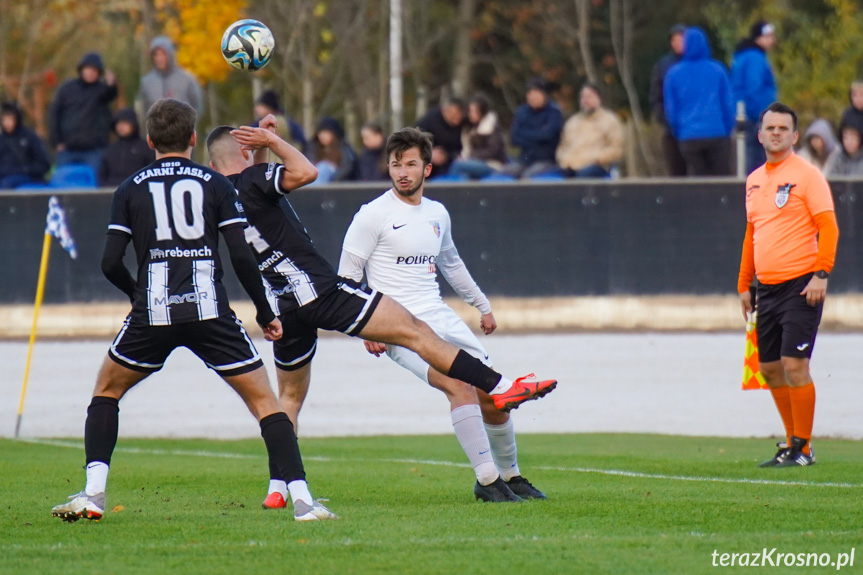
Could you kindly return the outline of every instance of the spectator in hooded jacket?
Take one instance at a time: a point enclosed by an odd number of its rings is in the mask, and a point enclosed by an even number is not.
[[[839,125],[846,125],[851,124],[856,126],[863,132],[863,81],[858,80],[851,83],[849,96],[850,106],[843,111]]]
[[[460,158],[453,163],[450,170],[450,174],[457,174],[473,179],[482,178],[502,169],[508,160],[505,140],[497,115],[491,108],[490,100],[483,94],[479,93],[471,98],[468,105],[468,122],[462,127],[462,150]]]
[[[153,39],[150,46],[150,55],[153,66],[152,70],[142,77],[139,90],[138,99],[142,107],[141,113],[145,115],[154,102],[162,98],[172,98],[189,104],[201,115],[202,98],[200,86],[193,76],[177,65],[175,57],[175,48],[172,42],[166,36],[160,36]]]
[[[856,125],[847,124],[840,127],[840,144],[829,157],[824,167],[823,172],[826,177],[840,176],[851,177],[863,177],[863,133]]]
[[[37,134],[22,124],[22,116],[18,107],[13,103],[3,103],[0,107],[0,189],[12,189],[27,185],[44,183],[44,177],[50,168],[50,162],[43,142]]]
[[[361,127],[361,137],[363,149],[358,159],[358,181],[378,181],[389,180],[388,170],[385,157],[385,137],[381,125],[375,122],[370,122]]]
[[[559,143],[563,124],[563,116],[557,104],[551,99],[549,85],[541,78],[533,78],[528,82],[524,104],[517,108],[511,129],[511,143],[521,149],[516,161],[508,166],[504,172],[517,177],[527,178],[545,172],[557,169],[555,153]]]
[[[273,90],[267,90],[260,95],[255,102],[254,107],[254,115],[256,122],[261,122],[259,121],[271,113],[277,120],[276,132],[282,139],[291,144],[300,151],[305,154],[307,153],[308,143],[302,127],[287,114],[281,104],[278,93]]]
[[[665,115],[663,86],[666,74],[673,65],[679,62],[683,54],[684,45],[683,40],[686,27],[679,24],[672,27],[669,33],[669,39],[670,51],[664,55],[655,65],[651,74],[649,97],[653,119],[665,128],[662,141],[662,147],[668,173],[672,176],[686,176],[686,164],[680,152],[678,143],[670,132]]]
[[[735,111],[731,88],[725,67],[710,57],[710,50],[705,33],[699,27],[690,27],[685,33],[683,59],[669,70],[664,85],[665,112],[672,134],[679,143],[682,156],[686,162],[688,176],[722,176],[731,174],[731,143],[729,137],[735,125]]]
[[[821,118],[814,121],[805,132],[801,146],[798,155],[813,164],[823,173],[827,160],[837,147],[837,140],[834,134],[833,129],[829,122],[825,119]]]
[[[466,109],[464,101],[459,98],[451,98],[442,103],[440,107],[432,108],[421,118],[417,121],[416,126],[423,131],[431,134],[433,139],[433,148],[432,161],[433,169],[431,177],[447,174],[453,161],[458,157],[462,150],[461,131],[465,121]]]
[[[98,173],[102,154],[108,143],[112,120],[111,103],[117,96],[116,78],[110,70],[105,70],[101,56],[94,51],[83,56],[77,67],[78,77],[65,82],[58,88],[50,109],[51,142],[57,153],[55,161],[57,166],[61,166],[74,163],[88,165],[93,171],[93,176]]]
[[[325,117],[320,120],[312,145],[312,160],[318,170],[318,179],[313,183],[320,184],[332,182],[355,180],[357,176],[357,166],[356,155],[349,143],[345,139],[345,135],[340,123],[335,118]]]
[[[763,147],[758,139],[759,119],[762,111],[777,99],[777,91],[773,71],[767,57],[767,53],[775,44],[775,29],[773,25],[764,21],[758,21],[752,25],[749,36],[738,44],[733,55],[731,70],[732,85],[735,101],[742,101],[745,107],[746,123],[746,167],[747,175],[766,162],[766,155]]]
[[[99,185],[103,187],[116,187],[131,175],[155,161],[155,152],[140,135],[137,116],[132,108],[126,108],[119,111],[114,118],[112,129],[118,138],[107,147],[103,156],[98,177]]]
[[[580,111],[569,118],[564,126],[559,145],[556,152],[557,163],[569,177],[608,178],[612,167],[622,159],[623,153],[624,138],[622,125],[615,114],[603,106],[598,87],[587,82],[581,89],[579,99]]]

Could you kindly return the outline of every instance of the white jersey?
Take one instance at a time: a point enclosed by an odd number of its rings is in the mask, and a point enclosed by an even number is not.
[[[369,286],[391,297],[413,313],[418,313],[443,304],[436,278],[437,267],[436,262],[442,250],[454,249],[451,233],[450,215],[441,203],[423,197],[419,206],[410,205],[398,198],[395,191],[390,189],[380,197],[363,206],[355,216],[345,236],[343,250],[366,261],[366,278]]]

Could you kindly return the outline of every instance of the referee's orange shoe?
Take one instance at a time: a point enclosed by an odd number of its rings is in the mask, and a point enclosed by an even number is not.
[[[508,412],[518,407],[524,402],[540,398],[551,392],[557,386],[557,380],[532,381],[535,375],[533,373],[515,380],[510,388],[504,392],[490,395],[494,402],[495,407],[501,411]]]
[[[285,508],[287,504],[285,498],[281,494],[277,492],[273,492],[268,494],[262,504],[262,509],[280,509]]]

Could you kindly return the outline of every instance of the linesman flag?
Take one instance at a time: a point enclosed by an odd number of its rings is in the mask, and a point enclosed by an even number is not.
[[[757,320],[757,311],[753,311],[749,313],[746,329],[746,342],[742,386],[742,390],[767,389],[767,384],[763,376],[760,372],[756,324]]]
[[[64,211],[56,196],[51,196],[49,203],[49,208],[46,220],[46,228],[45,233],[53,236],[59,240],[61,245],[69,254],[73,259],[77,259],[77,251],[75,242],[70,233],[66,224]]]

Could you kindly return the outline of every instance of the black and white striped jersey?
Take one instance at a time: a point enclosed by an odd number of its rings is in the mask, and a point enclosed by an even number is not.
[[[250,226],[246,228],[246,238],[252,247],[259,264],[259,268],[272,293],[277,299],[280,314],[310,303],[320,295],[336,286],[340,281],[334,269],[315,248],[309,235],[290,203],[285,196],[291,190],[282,190],[279,184],[283,166],[275,163],[253,165],[239,174],[228,176],[238,192],[244,213]]]
[[[114,193],[109,233],[129,234],[134,246],[138,264],[137,282],[133,299],[132,323],[160,326],[213,319],[230,312],[226,290],[221,281],[223,270],[218,250],[220,228],[237,225],[246,226],[245,218],[240,215],[236,194],[230,182],[223,176],[208,168],[183,158],[167,157],[156,161],[124,181]]]

